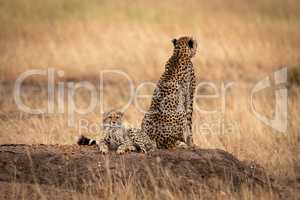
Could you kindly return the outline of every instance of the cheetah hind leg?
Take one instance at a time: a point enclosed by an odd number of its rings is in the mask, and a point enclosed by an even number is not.
[[[147,150],[144,144],[139,143],[138,145],[137,143],[137,145],[140,150],[140,152],[145,153],[147,153]]]
[[[130,144],[131,145],[123,144],[119,146],[116,152],[118,154],[123,154],[128,151],[137,151],[136,147],[134,145]]]
[[[176,148],[187,149],[189,148],[189,144],[188,146],[186,143],[179,140],[177,140],[175,144],[175,146]]]

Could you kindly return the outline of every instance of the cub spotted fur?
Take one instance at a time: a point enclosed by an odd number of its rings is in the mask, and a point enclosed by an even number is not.
[[[138,129],[132,128],[127,129],[122,125],[123,117],[123,113],[112,109],[112,111],[105,113],[103,119],[103,137],[98,141],[88,138],[82,135],[78,140],[76,144],[83,145],[97,145],[100,152],[106,154],[110,150],[115,150],[119,155],[128,151],[140,151],[145,153],[152,150],[156,149],[156,143],[150,140],[149,136],[142,132]]]

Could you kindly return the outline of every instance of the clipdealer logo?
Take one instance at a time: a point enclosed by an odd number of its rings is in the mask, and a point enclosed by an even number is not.
[[[142,107],[139,103],[139,99],[148,98],[146,99],[151,100],[153,94],[145,95],[141,94],[141,89],[150,87],[154,89],[157,84],[150,82],[142,82],[136,88],[130,76],[121,70],[104,70],[99,73],[100,84],[98,90],[95,85],[87,81],[82,81],[74,82],[70,81],[66,82],[62,81],[55,82],[55,77],[60,78],[64,76],[64,71],[60,70],[56,70],[52,68],[46,69],[35,69],[26,71],[19,76],[15,82],[14,93],[14,100],[20,111],[31,114],[41,114],[62,113],[67,112],[68,122],[68,126],[75,126],[75,114],[81,114],[83,115],[95,111],[96,107],[100,102],[100,114],[105,112],[103,88],[104,86],[105,78],[109,78],[110,75],[116,75],[123,80],[122,84],[127,82],[129,86],[128,95],[128,100],[124,106],[120,110],[124,111],[133,103],[136,109],[141,112],[146,113],[147,109]],[[288,99],[286,83],[287,81],[287,69],[286,67],[274,72],[274,82],[276,87],[275,92],[275,106],[274,111],[275,115],[271,118],[269,118],[260,113],[255,109],[254,102],[255,102],[254,97],[258,92],[263,92],[263,90],[272,86],[270,76],[265,77],[264,79],[255,84],[255,85],[251,91],[250,97],[251,111],[258,120],[267,125],[280,132],[287,132],[287,109]],[[226,110],[226,100],[227,90],[235,85],[233,82],[222,83],[219,88],[215,82],[205,81],[199,83],[196,87],[194,103],[195,107],[195,111],[205,115],[218,113],[225,114]],[[34,108],[30,107],[24,103],[21,97],[21,93],[22,85],[26,78],[37,75],[47,77],[47,106],[40,108]],[[75,99],[76,91],[80,88],[90,92],[90,98],[87,100],[88,106],[84,108],[80,108],[76,106]],[[212,110],[208,110],[200,108],[198,99],[200,101],[214,99],[219,100],[219,107]],[[197,91],[207,87],[212,89],[215,93],[209,95],[201,94],[197,94]],[[168,101],[168,96],[163,102]]]
[[[275,94],[275,103],[274,114],[273,118],[269,118],[260,113],[259,113],[255,110],[254,103],[254,98],[255,94],[271,86],[270,76],[265,77],[265,78],[257,83],[254,87],[251,92],[251,109],[255,117],[262,122],[267,125],[278,131],[283,133],[287,131],[287,126],[288,122],[287,118],[288,112],[288,93],[287,86],[285,85],[287,82],[287,69],[286,67],[274,72]]]

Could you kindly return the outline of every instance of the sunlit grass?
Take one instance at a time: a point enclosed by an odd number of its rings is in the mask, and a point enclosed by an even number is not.
[[[255,119],[249,105],[249,97],[251,89],[257,82],[283,66],[287,66],[297,80],[298,72],[294,69],[300,64],[300,3],[296,0],[281,1],[273,0],[188,1],[138,1],[115,1],[47,0],[41,1],[31,0],[0,1],[0,81],[0,127],[0,143],[46,143],[73,144],[75,136],[79,134],[78,127],[67,127],[67,115],[57,113],[43,116],[27,116],[16,107],[13,97],[13,83],[20,74],[29,69],[40,69],[53,68],[65,71],[64,77],[57,78],[57,81],[70,80],[77,81],[82,79],[95,81],[100,71],[106,69],[118,69],[129,75],[136,85],[144,81],[156,82],[163,71],[165,63],[172,52],[172,38],[184,35],[193,35],[198,41],[198,53],[193,61],[198,82],[205,80],[217,82],[233,81],[234,85],[226,97],[228,103],[226,112],[219,115],[212,115],[195,112],[194,119],[194,132],[196,144],[204,148],[218,148],[225,149],[241,159],[255,160],[277,177],[294,179],[296,172],[296,163],[299,163],[299,90],[296,85],[289,94],[289,108],[288,131],[282,135]],[[106,87],[105,105],[111,108],[126,104],[126,88],[117,80],[110,80]],[[216,123],[220,118],[228,122],[235,122],[239,127],[229,134],[203,134],[200,124],[207,122]],[[40,90],[32,89],[29,83],[29,89],[23,94],[26,103],[31,106],[40,107],[47,104],[46,87]],[[265,96],[255,101],[260,112],[272,116],[274,103],[273,96]],[[133,104],[126,112],[125,120],[128,125],[139,126],[143,115]],[[92,124],[102,121],[98,106],[95,112],[75,118],[87,118]],[[208,109],[220,106],[220,99],[196,102]],[[84,93],[79,93],[78,106],[86,105],[89,99]],[[30,84],[46,83],[46,77],[41,77]],[[147,99],[140,105],[148,105],[151,99]],[[91,136],[97,136],[96,133],[86,132]],[[152,89],[146,91],[151,95]],[[65,99],[66,107],[69,102]]]

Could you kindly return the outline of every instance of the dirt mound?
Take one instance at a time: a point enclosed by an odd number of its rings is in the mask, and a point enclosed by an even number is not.
[[[237,190],[243,185],[252,186],[259,186],[262,188],[272,188],[272,180],[264,172],[262,168],[255,164],[240,161],[230,154],[224,151],[216,149],[202,149],[194,148],[187,150],[158,150],[149,154],[131,153],[123,155],[118,155],[113,152],[108,155],[103,155],[99,153],[95,147],[91,147],[74,145],[69,146],[53,145],[2,145],[0,148],[0,180],[2,183],[17,183],[47,185],[57,188],[64,189],[70,189],[73,191],[84,191],[88,190],[94,193],[102,194],[108,188],[113,191],[116,184],[137,184],[142,188],[153,191],[167,187],[171,190],[178,190],[193,194],[205,187],[212,191],[218,188],[218,183],[226,183],[232,190]]]

